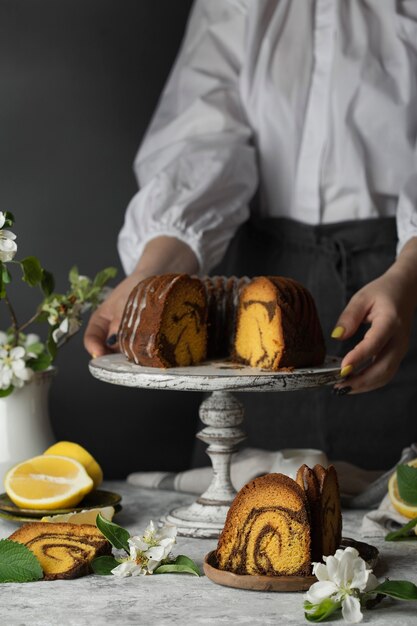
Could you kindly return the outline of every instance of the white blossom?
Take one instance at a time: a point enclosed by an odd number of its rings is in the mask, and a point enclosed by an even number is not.
[[[15,241],[16,235],[12,232],[8,230],[2,229],[0,231],[0,261],[5,262],[11,261],[14,257],[16,253],[17,249],[17,245]]]
[[[62,340],[70,337],[76,333],[79,329],[81,325],[81,322],[79,318],[75,316],[71,316],[69,317],[65,317],[57,328],[53,331],[52,335],[53,339],[56,344],[60,344]]]
[[[305,600],[313,605],[317,605],[327,598],[331,598],[334,602],[340,602],[342,607],[342,615],[346,622],[357,623],[361,621],[363,617],[361,610],[360,599],[361,593],[373,590],[377,586],[378,582],[371,569],[367,569],[367,564],[359,555],[358,551],[351,546],[344,549],[338,549],[333,556],[323,556],[324,563],[313,563],[313,573],[319,580],[311,586],[305,596]]]
[[[31,369],[26,367],[25,356],[26,358],[26,350],[21,346],[11,348],[3,344],[3,348],[0,348],[0,388],[4,390],[7,389],[12,385],[17,388],[21,388],[27,382],[32,378],[33,372]]]
[[[5,223],[6,219],[5,213],[1,211],[0,212],[0,229],[2,229]]]
[[[153,522],[151,521],[142,536],[134,536],[128,539],[130,551],[129,557],[118,566],[111,571],[116,576],[122,577],[152,574],[162,561],[168,558],[175,543],[176,539],[177,530],[175,526],[166,525],[161,528],[156,528]]]
[[[33,333],[28,333],[25,337],[23,345],[26,351],[26,359],[34,358],[36,359],[38,355],[34,352],[32,352],[30,348],[35,344],[39,343],[41,340],[39,336],[37,334]]]
[[[110,572],[117,577],[127,577],[132,576],[145,575],[145,570],[143,570],[141,566],[138,566],[134,560],[126,560]]]

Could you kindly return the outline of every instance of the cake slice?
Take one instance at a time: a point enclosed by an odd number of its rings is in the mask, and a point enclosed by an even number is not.
[[[85,524],[81,525],[66,523],[33,522],[24,525],[12,534],[9,539],[25,545],[33,552],[38,559],[44,572],[44,579],[48,580],[76,578],[91,573],[91,563],[93,559],[99,556],[111,554],[111,545],[96,526]]]
[[[193,365],[202,361],[206,356],[207,344],[207,316],[206,297],[203,285],[199,279],[183,274],[169,274],[150,277],[140,282],[133,290],[129,296],[123,315],[118,335],[120,349],[129,359],[139,365],[162,368]]]
[[[259,367],[270,370],[276,370],[283,367],[299,367],[321,365],[325,356],[325,346],[323,336],[314,301],[309,291],[295,280],[276,276],[254,278],[242,291],[237,314],[237,327],[234,348],[234,359],[254,367]]]
[[[313,562],[318,562],[322,560],[323,552],[323,519],[320,489],[318,480],[313,470],[304,464],[297,470],[296,481],[305,492],[309,506],[310,514],[310,522],[312,531],[311,556]]]
[[[321,561],[323,556],[332,555],[340,546],[341,541],[342,519],[339,488],[335,468],[331,465],[326,469],[320,465],[316,465],[312,470],[307,465],[302,465],[297,472],[296,481],[305,491],[309,505],[312,531],[312,560],[316,562]]]
[[[319,465],[315,465],[313,471],[317,479],[319,485],[321,505],[322,527],[322,556],[333,555],[340,546],[342,535],[342,517],[341,510],[340,493],[337,476],[335,468],[331,465],[326,469]]]
[[[219,568],[239,574],[258,574],[271,576],[288,575],[308,575],[311,571],[311,540],[307,498],[302,488],[290,478],[281,474],[269,474],[251,481],[241,489],[230,507],[222,533],[219,539],[216,555]]]

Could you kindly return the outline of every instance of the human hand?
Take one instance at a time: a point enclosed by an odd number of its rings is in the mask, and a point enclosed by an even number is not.
[[[383,275],[365,286],[354,295],[342,313],[332,334],[334,338],[343,340],[352,337],[362,323],[369,323],[370,327],[361,341],[342,359],[341,374],[346,379],[334,386],[340,396],[346,393],[354,394],[373,390],[383,386],[393,378],[407,350],[414,316],[417,308],[417,264],[412,269],[408,263],[411,259],[411,254],[407,259],[399,257],[396,263]]]

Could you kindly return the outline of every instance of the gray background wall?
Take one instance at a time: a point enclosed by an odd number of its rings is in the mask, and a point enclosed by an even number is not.
[[[76,263],[82,273],[91,275],[105,266],[116,265],[122,273],[116,249],[116,239],[127,203],[136,190],[132,162],[178,48],[191,2],[180,0],[0,0],[0,210],[11,210],[15,213],[20,257],[34,254],[54,273],[58,291],[66,290],[68,269]],[[121,477],[136,469],[183,469],[190,463],[197,420],[198,394],[161,393],[120,388],[98,382],[87,372],[88,357],[82,346],[82,337],[80,332],[60,353],[57,363],[60,370],[51,390],[50,410],[57,439],[76,440],[94,453],[101,462],[107,477]],[[15,274],[13,298],[21,319],[28,318],[40,296],[20,283],[20,277]],[[9,324],[0,302],[0,328]]]

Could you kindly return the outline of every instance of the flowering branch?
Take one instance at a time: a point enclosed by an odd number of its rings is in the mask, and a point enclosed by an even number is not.
[[[95,559],[92,564],[93,571],[97,574],[104,575],[112,575],[123,578],[131,576],[139,576],[168,573],[188,573],[193,575],[200,576],[199,570],[195,563],[188,557],[181,555],[174,558],[171,551],[176,541],[177,530],[175,526],[165,525],[160,528],[156,528],[153,522],[150,522],[142,535],[131,537],[128,531],[114,523],[107,520],[99,514],[96,521],[97,527],[116,549],[124,551],[127,557],[102,556]]]
[[[0,331],[0,398],[9,395],[15,387],[21,387],[32,378],[34,372],[47,369],[54,360],[58,348],[65,344],[81,327],[83,314],[88,310],[97,306],[105,297],[106,283],[117,274],[115,268],[107,268],[98,273],[93,280],[79,274],[76,267],[71,268],[69,276],[70,288],[66,294],[54,293],[54,279],[52,274],[43,268],[36,257],[30,256],[18,261],[13,260],[17,252],[16,235],[5,228],[13,225],[14,217],[11,212],[0,212],[0,300],[4,300],[11,318],[11,328],[6,332]],[[7,264],[18,265],[22,272],[22,280],[32,287],[39,286],[43,294],[43,298],[34,315],[20,326],[13,306],[6,291],[8,284],[13,280]],[[48,322],[49,329],[47,341],[43,343],[37,335],[31,334],[27,335],[21,332],[36,322]]]

